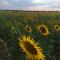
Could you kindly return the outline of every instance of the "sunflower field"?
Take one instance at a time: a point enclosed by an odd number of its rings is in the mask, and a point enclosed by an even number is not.
[[[0,10],[0,60],[60,60],[60,12],[58,11],[54,11],[56,12],[52,11],[48,12],[49,11],[43,11],[45,12],[41,11],[42,12],[37,11],[33,12],[35,11],[19,11],[15,10],[17,11],[11,11],[7,10],[3,11],[5,10]]]

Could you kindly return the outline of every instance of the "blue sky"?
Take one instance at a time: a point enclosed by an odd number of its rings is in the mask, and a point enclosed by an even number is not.
[[[0,11],[1,9],[8,10],[34,10],[43,11],[41,10],[46,11],[50,11],[48,10],[53,11],[60,11],[60,0],[0,0]]]

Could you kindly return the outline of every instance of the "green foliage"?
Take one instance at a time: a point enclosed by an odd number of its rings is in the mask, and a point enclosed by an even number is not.
[[[1,57],[0,58],[0,59],[5,60],[25,60],[25,53],[23,53],[19,45],[19,41],[18,38],[20,37],[21,38],[23,34],[28,34],[29,35],[37,41],[35,42],[38,42],[41,46],[46,57],[45,60],[58,60],[57,57],[58,55],[55,54],[56,50],[55,52],[55,44],[57,48],[59,44],[60,46],[60,31],[58,32],[57,32],[53,30],[53,26],[56,24],[60,25],[60,12],[31,12],[17,11],[0,11],[0,47],[1,45],[0,50],[0,56],[3,56]],[[41,35],[42,34],[37,31],[37,25],[39,24],[43,24],[47,25],[50,33],[49,36],[46,37]],[[26,33],[25,30],[25,26],[28,25],[31,27],[32,31],[33,32]]]

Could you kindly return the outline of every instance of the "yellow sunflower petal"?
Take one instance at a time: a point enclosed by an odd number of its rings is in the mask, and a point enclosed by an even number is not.
[[[60,31],[60,26],[58,25],[54,25],[54,30],[59,31]]]
[[[21,41],[20,39],[19,46],[24,50],[22,51],[26,53],[26,59],[29,60],[37,60],[35,59],[39,60],[42,59],[40,60],[44,60],[45,57],[43,53],[42,52],[42,48],[37,45],[39,44],[34,42],[36,41],[32,41],[35,39],[31,39],[30,36],[25,37],[27,36],[22,37],[22,39]],[[22,40],[24,39],[25,39],[27,40]]]
[[[24,34],[22,37],[23,40],[26,40],[26,38]]]
[[[31,32],[32,30],[30,26],[26,25],[25,30],[27,32]]]
[[[41,31],[41,34],[45,36],[49,35],[49,32],[47,26],[46,26],[42,24],[43,25],[38,25],[38,27],[37,28],[40,33]]]

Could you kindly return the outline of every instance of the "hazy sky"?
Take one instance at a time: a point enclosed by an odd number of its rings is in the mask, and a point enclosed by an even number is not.
[[[47,10],[45,11],[49,10],[51,10],[55,11],[53,10],[60,11],[60,0],[0,0],[0,11],[2,9],[6,9],[7,10],[8,9],[13,10],[11,9],[16,10],[41,10],[39,11],[43,10]]]

